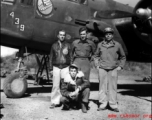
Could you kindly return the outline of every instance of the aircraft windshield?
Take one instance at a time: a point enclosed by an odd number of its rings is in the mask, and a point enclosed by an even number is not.
[[[2,4],[13,5],[15,4],[16,0],[1,0],[1,2]]]
[[[78,3],[83,4],[87,4],[87,0],[67,0],[69,1]]]

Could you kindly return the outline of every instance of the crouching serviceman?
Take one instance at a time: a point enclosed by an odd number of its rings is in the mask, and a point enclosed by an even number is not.
[[[89,80],[84,79],[85,77],[84,78],[84,73],[82,71],[78,71],[78,67],[74,64],[73,64],[69,66],[69,73],[67,73],[67,75],[62,79],[61,84],[61,93],[62,97],[61,98],[61,102],[63,105],[63,110],[69,110],[71,108],[76,108],[78,109],[81,104],[81,108],[83,113],[87,113],[88,107],[88,102],[90,101],[88,101],[90,94],[90,84]]]

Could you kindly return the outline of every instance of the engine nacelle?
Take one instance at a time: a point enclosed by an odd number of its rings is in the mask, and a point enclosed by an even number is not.
[[[152,1],[150,0],[140,0],[136,6],[135,5],[134,14],[135,16],[132,18],[133,26],[135,30],[135,31],[138,36],[139,37],[146,42],[146,43],[151,44],[152,40]]]
[[[152,12],[150,8],[145,9],[141,8],[137,9],[136,12],[137,17],[138,17],[142,19],[151,19],[152,15],[151,17]]]

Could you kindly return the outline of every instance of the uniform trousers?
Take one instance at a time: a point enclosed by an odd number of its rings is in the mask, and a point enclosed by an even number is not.
[[[51,93],[51,104],[57,104],[55,105],[60,104],[61,93],[60,92],[60,82],[61,78],[64,78],[65,76],[69,71],[69,67],[68,67],[61,69],[57,67],[53,67],[53,85]]]
[[[86,88],[82,91],[80,91],[79,95],[73,99],[72,99],[69,97],[62,96],[60,100],[61,100],[61,104],[62,103],[65,104],[63,103],[67,104],[74,103],[72,102],[78,103],[83,102],[88,103],[89,101],[90,92],[90,88]]]
[[[108,103],[109,102],[110,107],[113,108],[113,109],[118,107],[117,104],[117,84],[118,78],[117,71],[116,69],[112,70],[107,70],[99,68],[98,70],[99,74],[99,103],[105,104],[105,107]]]
[[[86,79],[90,81],[90,73],[91,67],[90,62],[88,58],[75,58],[74,61],[74,65],[75,63],[78,67],[80,71],[81,70],[84,74]]]

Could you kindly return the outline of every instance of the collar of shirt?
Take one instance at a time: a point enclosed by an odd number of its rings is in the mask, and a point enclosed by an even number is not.
[[[111,40],[108,44],[105,40],[102,42],[102,46],[109,48],[109,47],[113,47],[115,44],[114,40]]]
[[[88,43],[88,39],[87,39],[84,41],[83,41],[80,39],[78,43]]]
[[[58,44],[60,47],[61,48],[62,47],[62,43],[58,40]]]
[[[59,45],[61,49],[65,44],[66,42],[65,41],[61,42],[58,40],[57,43],[58,47]]]
[[[76,82],[77,78],[84,77],[84,73],[82,71],[78,71],[77,75],[76,75],[75,79],[72,79],[71,75],[69,74],[71,73],[67,73],[66,78],[65,76],[64,82],[71,83],[72,84],[76,84]]]
[[[64,82],[69,83],[71,84],[76,85],[76,79],[73,80],[70,74],[68,73],[65,78],[64,81]]]

